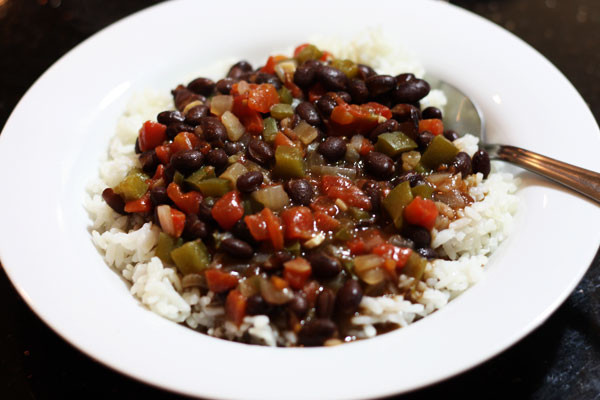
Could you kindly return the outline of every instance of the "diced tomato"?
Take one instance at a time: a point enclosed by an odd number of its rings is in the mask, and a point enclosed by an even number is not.
[[[355,121],[355,117],[351,111],[350,105],[337,105],[333,110],[330,116],[331,120],[332,121],[340,125],[347,125],[351,124]]]
[[[290,91],[293,98],[295,98],[299,99],[303,98],[303,94],[302,89],[296,85],[293,81],[293,75],[290,73],[286,73],[285,76],[286,78],[284,84],[286,88]]]
[[[152,204],[150,200],[150,196],[149,192],[137,200],[133,200],[126,202],[124,209],[125,212],[130,213],[141,213],[150,212],[152,209]]]
[[[212,209],[212,216],[219,224],[224,229],[229,230],[242,218],[244,211],[240,193],[236,191],[232,191],[227,193],[218,200],[215,203]]]
[[[368,230],[360,232],[358,235],[364,242],[366,252],[370,252],[376,247],[386,242],[385,241],[381,233],[378,229],[368,229]]]
[[[438,119],[427,119],[419,121],[419,134],[425,131],[429,131],[435,135],[439,135],[443,134],[444,130],[444,126],[442,120]]]
[[[270,276],[270,280],[276,290],[281,291],[289,287],[289,285],[287,281],[286,280],[275,275]]]
[[[294,146],[294,142],[284,134],[282,132],[278,132],[275,138],[274,143],[275,148],[282,145],[283,146]]]
[[[408,223],[424,227],[430,230],[434,227],[436,219],[438,215],[438,210],[435,204],[432,200],[424,199],[417,195],[404,209],[404,217]]]
[[[285,227],[285,239],[310,239],[315,231],[315,222],[311,211],[308,207],[298,206],[299,207],[294,207],[284,210],[281,214],[281,218]]]
[[[286,58],[286,57],[279,55],[275,56],[270,56],[268,59],[266,64],[260,70],[261,72],[265,72],[270,74],[274,74],[275,73],[274,69],[275,65]]]
[[[388,243],[384,243],[379,245],[373,249],[373,253],[378,255],[384,258],[394,260],[396,268],[402,268],[406,263],[413,251],[409,248],[405,248],[399,247]]]
[[[191,191],[184,194],[176,183],[173,182],[168,185],[167,190],[167,194],[170,199],[176,204],[178,208],[185,212],[187,214],[197,214],[199,210],[203,197],[201,193],[195,191]]]
[[[369,102],[362,105],[361,106],[361,107],[364,113],[366,109],[371,111],[370,112],[380,116],[386,117],[384,118],[389,119],[392,117],[392,113],[390,109],[387,107],[379,103],[375,102]]]
[[[163,164],[159,164],[157,168],[156,169],[154,176],[151,179],[155,181],[160,179],[163,178],[165,168]]]
[[[243,218],[251,234],[256,241],[260,241],[267,240],[269,236],[266,223],[264,219],[261,214],[249,215]]]
[[[365,248],[365,244],[363,240],[359,238],[354,238],[347,242],[346,244],[348,247],[352,255],[358,255],[366,253]]]
[[[176,135],[171,144],[171,154],[174,154],[180,151],[187,150],[191,150],[195,148],[199,144],[199,140],[197,136],[193,133],[189,132],[181,132]]]
[[[300,52],[305,48],[311,44],[308,43],[303,43],[295,48],[293,55],[295,57],[297,57]]]
[[[367,210],[371,210],[371,200],[367,195],[349,180],[346,178],[338,176],[322,176],[321,186],[323,191],[328,197],[341,199],[348,205]]]
[[[310,102],[313,102],[317,100],[321,97],[327,92],[323,85],[319,82],[314,85],[309,89],[308,96]]]
[[[331,60],[329,59],[333,59],[333,55],[329,52],[327,51],[323,51],[321,56],[320,61],[324,61],[325,62]]]
[[[294,259],[285,263],[284,264],[284,270],[283,277],[289,284],[292,288],[297,290],[302,289],[310,276],[312,271],[310,263],[305,259],[301,257],[298,257]]]
[[[338,104],[333,110],[331,114],[329,126],[334,134],[342,135],[365,134],[370,132],[376,127],[379,122],[379,115],[390,119],[391,113],[389,108],[375,102],[371,102],[360,105],[346,103],[339,96],[336,100]]]
[[[234,96],[234,102],[233,106],[232,111],[240,120],[248,132],[252,134],[257,134],[262,133],[263,129],[263,121],[261,116],[259,112],[248,107],[248,98],[249,94],[247,93],[242,95],[238,95]]]
[[[322,231],[332,231],[336,229],[340,224],[338,220],[324,212],[320,211],[314,212],[315,221],[318,229]]]
[[[277,91],[275,87],[271,84],[260,84],[250,90],[248,94],[248,102],[247,104],[249,109],[263,113],[268,113],[272,105],[279,103],[279,96]]]
[[[246,313],[247,298],[239,291],[236,289],[230,291],[226,299],[225,309],[226,313],[226,318],[234,323],[238,326],[242,323]]]
[[[155,152],[161,163],[166,165],[170,162],[170,158],[172,153],[171,150],[171,144],[165,144],[167,145],[162,145],[155,148]]]
[[[264,208],[261,212],[262,217],[263,217],[266,224],[269,237],[273,246],[277,250],[283,249],[284,242],[283,227],[280,218],[274,215],[272,211],[268,208]]]
[[[370,140],[364,137],[360,148],[359,153],[361,156],[365,156],[374,150],[374,146]]]
[[[146,151],[151,150],[162,144],[167,138],[166,133],[166,126],[157,122],[151,121],[146,121],[143,125],[139,132],[139,147],[142,152]]]
[[[334,218],[339,212],[339,208],[335,204],[335,200],[325,196],[319,196],[312,202],[310,206],[315,212],[319,211],[324,213]]]
[[[173,236],[176,237],[180,237],[183,232],[185,225],[186,217],[184,213],[174,208],[171,208],[171,217],[173,224],[174,232]]]
[[[239,281],[238,277],[234,275],[215,268],[205,270],[205,275],[208,287],[212,291],[216,293],[221,293],[227,291],[236,287]]]

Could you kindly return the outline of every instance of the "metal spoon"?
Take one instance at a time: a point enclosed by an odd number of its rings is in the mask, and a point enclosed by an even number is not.
[[[489,153],[491,159],[501,160],[509,162],[554,181],[582,194],[595,201],[600,203],[600,174],[595,172],[571,165],[534,152],[513,146],[486,143],[484,114],[466,95],[450,84],[427,75],[425,79],[429,82],[432,88],[443,90],[448,100],[444,113],[444,123],[446,127],[462,133],[467,132],[479,137],[481,146]]]

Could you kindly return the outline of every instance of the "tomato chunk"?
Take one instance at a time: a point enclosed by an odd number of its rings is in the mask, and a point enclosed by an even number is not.
[[[143,125],[139,132],[139,147],[142,152],[146,151],[151,150],[162,144],[167,138],[166,133],[166,126],[157,122],[151,121],[146,121]]]
[[[396,268],[402,268],[406,263],[408,259],[412,253],[412,249],[399,247],[388,243],[384,243],[379,245],[373,249],[373,253],[378,255],[384,258],[394,260]]]
[[[229,230],[242,218],[244,211],[240,193],[236,191],[232,191],[227,193],[215,202],[211,212],[213,217],[223,229]]]
[[[321,182],[322,190],[328,197],[341,199],[348,205],[367,210],[371,210],[371,199],[361,190],[349,180],[347,178],[336,176],[324,176]]]
[[[424,199],[417,195],[404,209],[404,217],[408,223],[424,227],[430,230],[434,227],[438,212],[436,205],[432,200]]]
[[[277,250],[283,249],[284,242],[283,227],[280,218],[274,215],[272,211],[268,208],[264,208],[261,212],[262,216],[265,220],[269,237],[273,246]]]
[[[133,200],[126,202],[124,209],[125,212],[130,213],[139,213],[150,212],[152,209],[152,204],[150,200],[150,196],[149,192],[137,200]]]
[[[238,283],[238,277],[234,275],[215,268],[212,268],[205,271],[205,275],[208,286],[210,290],[216,293],[221,293],[227,291],[236,287]]]
[[[299,206],[284,210],[281,214],[282,221],[285,228],[285,239],[308,239],[312,237],[315,230],[315,225],[313,216],[311,211],[308,207]]]
[[[226,317],[229,321],[231,321],[237,325],[241,325],[246,314],[247,299],[241,292],[236,289],[230,291],[226,299],[225,309]]]
[[[314,218],[318,229],[322,231],[332,231],[336,229],[341,223],[333,217],[322,211],[318,211],[314,213]]]
[[[185,212],[187,214],[197,214],[199,210],[203,197],[201,193],[195,191],[191,191],[184,194],[176,183],[173,182],[168,185],[167,190],[167,194],[170,199],[176,204],[178,208]]]
[[[263,217],[259,214],[249,215],[243,218],[251,234],[256,241],[260,241],[267,240],[269,236],[266,223]]]
[[[443,134],[444,130],[444,126],[442,120],[438,119],[427,119],[419,121],[419,134],[425,131],[429,131],[435,135],[439,135]]]
[[[271,84],[261,84],[250,90],[248,94],[248,108],[263,113],[268,113],[272,105],[279,103],[279,96],[277,91],[275,87]]]
[[[285,263],[284,264],[284,273],[283,277],[289,284],[292,288],[298,290],[304,287],[305,284],[310,276],[312,272],[311,266],[309,262],[305,259],[301,257],[298,257],[294,259]]]
[[[171,144],[170,149],[172,155],[180,151],[187,150],[191,150],[197,147],[199,143],[199,139],[194,133],[188,132],[181,132],[176,135]]]

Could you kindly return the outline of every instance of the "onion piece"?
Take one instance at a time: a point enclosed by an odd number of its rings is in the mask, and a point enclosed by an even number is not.
[[[355,257],[354,262],[354,271],[359,278],[369,285],[373,285],[379,283],[385,279],[385,272],[381,268],[385,260],[380,256],[373,254],[368,254]]]
[[[227,131],[227,135],[230,141],[238,141],[242,137],[245,132],[245,129],[243,125],[235,115],[230,111],[225,111],[221,117],[221,121],[225,127]]]
[[[231,165],[218,177],[229,180],[233,185],[235,187],[237,180],[240,176],[244,174],[248,171],[245,166],[238,162],[236,162]]]
[[[320,166],[325,165],[325,160],[322,154],[315,150],[308,153],[305,163],[306,168],[310,169],[314,166]]]
[[[242,95],[251,89],[247,81],[242,80],[237,83],[237,90],[240,95]]]
[[[357,173],[356,169],[352,168],[339,167],[329,166],[325,166],[314,166],[310,168],[310,171],[315,174],[322,176],[330,175],[331,176],[342,176],[352,180],[356,178]]]
[[[227,95],[217,95],[213,97],[212,96],[211,101],[210,110],[212,114],[219,116],[223,115],[227,111],[231,111],[233,107],[233,96]]]
[[[194,287],[206,287],[206,280],[204,276],[200,274],[199,274],[191,273],[193,274],[188,274],[183,277],[182,280],[182,288],[184,289]]]
[[[174,237],[176,236],[173,220],[171,214],[171,206],[162,204],[164,205],[157,206],[156,210],[160,225],[163,231],[168,234]]]
[[[364,138],[362,135],[354,135],[348,144],[348,146],[354,148],[359,153],[362,146]]]
[[[293,296],[293,292],[286,288],[282,290],[277,289],[273,284],[273,283],[266,279],[261,277],[259,285],[261,295],[268,303],[276,305],[281,305],[286,303],[292,300]]]
[[[289,202],[289,198],[282,185],[276,185],[257,190],[251,195],[254,199],[273,211],[279,211],[285,207]]]
[[[295,60],[291,59],[292,60],[287,60],[280,62],[279,63],[275,65],[274,70],[277,75],[282,82],[286,82],[286,74],[290,74],[292,77],[294,73],[297,65]]]
[[[303,144],[307,145],[313,142],[318,136],[318,130],[314,127],[309,124],[305,121],[301,121],[293,130]]]

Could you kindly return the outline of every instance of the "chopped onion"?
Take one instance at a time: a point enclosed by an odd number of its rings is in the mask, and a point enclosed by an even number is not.
[[[466,201],[458,190],[454,189],[447,192],[436,192],[434,196],[435,200],[442,202],[454,209],[463,208],[466,206]]]
[[[263,174],[263,181],[265,184],[269,184],[273,181],[269,178],[270,174],[269,171],[257,164],[252,161],[248,160],[246,160],[245,164],[244,164],[248,171],[255,171],[259,172]]]
[[[314,127],[304,121],[302,121],[294,128],[294,132],[298,137],[303,144],[307,145],[313,142],[318,136],[318,130]]]
[[[425,179],[429,182],[436,186],[442,183],[447,180],[450,180],[452,176],[450,173],[444,172],[439,172],[437,173],[433,173],[427,176],[426,177]]]
[[[310,171],[315,174],[322,176],[328,175],[331,176],[341,176],[345,177],[349,179],[355,179],[357,174],[356,169],[352,168],[338,167],[323,165],[319,166],[314,166],[310,168]]]
[[[275,65],[274,70],[277,75],[282,82],[286,82],[286,74],[288,74],[293,75],[296,69],[296,64],[295,60],[291,59],[293,60],[287,60],[280,62],[279,63]]]
[[[188,274],[183,277],[182,280],[182,286],[184,289],[192,287],[206,287],[206,280],[204,276],[199,274],[197,274],[191,273],[193,274]]]
[[[183,115],[187,115],[188,111],[192,108],[199,105],[203,105],[204,104],[203,102],[199,100],[196,100],[191,102],[186,105],[182,112]]]
[[[237,85],[238,92],[241,96],[242,95],[251,89],[247,81],[242,80],[237,83],[238,87]]]
[[[288,302],[293,299],[293,294],[290,290],[286,288],[282,290],[277,289],[270,281],[266,279],[261,277],[260,282],[260,291],[262,296],[268,303],[276,305],[280,305],[284,304]]]
[[[168,205],[161,205],[156,208],[157,214],[159,221],[161,227],[164,232],[174,237],[176,236],[173,220],[171,214],[171,207]]]
[[[225,111],[221,117],[221,120],[226,129],[229,140],[234,141],[234,142],[240,139],[245,132],[245,128],[239,120],[234,114],[229,111]]]
[[[324,232],[320,231],[319,232],[319,233],[303,243],[303,247],[310,249],[314,248],[318,246],[324,241],[326,237]]]
[[[380,268],[383,264],[385,260],[380,256],[373,254],[369,254],[367,255],[357,256],[354,260],[354,271],[358,277],[366,283],[370,285],[379,283],[385,279],[385,272]]]
[[[231,111],[233,107],[233,96],[227,95],[217,95],[212,97],[211,101],[210,110],[212,114],[219,116],[223,115],[226,111]]]
[[[360,159],[360,155],[358,151],[353,147],[347,147],[347,149],[345,155],[345,160],[351,163],[354,163],[359,161]]]
[[[419,162],[421,157],[421,153],[417,151],[410,151],[402,153],[401,157],[402,161],[402,169],[405,171],[412,171],[416,167]]]
[[[364,138],[362,135],[354,135],[351,139],[348,145],[348,146],[353,148],[358,152],[359,152],[362,146]]]
[[[279,211],[285,207],[289,202],[289,198],[282,185],[275,185],[258,190],[251,194],[254,199],[273,211]]]
[[[234,186],[236,185],[237,179],[248,171],[245,166],[238,162],[236,162],[230,166],[218,177],[231,181]]]
[[[325,160],[324,158],[319,152],[315,151],[310,151],[306,157],[305,166],[309,169],[313,167],[314,166],[320,166],[325,165]]]

